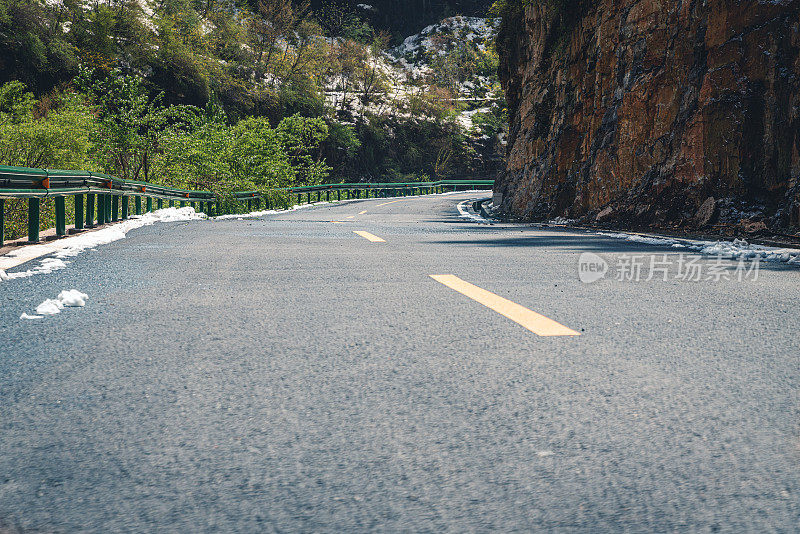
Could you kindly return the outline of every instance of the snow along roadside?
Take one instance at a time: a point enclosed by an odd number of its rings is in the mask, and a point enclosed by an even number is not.
[[[434,193],[424,195],[404,196],[373,198],[363,198],[347,199],[339,201],[320,201],[309,204],[295,205],[287,209],[275,210],[256,211],[244,214],[229,214],[212,217],[211,220],[226,220],[235,219],[239,220],[273,214],[280,214],[301,209],[317,207],[328,205],[339,205],[351,202],[376,201],[390,201],[398,199],[408,199],[438,196],[444,196],[456,194],[460,194],[473,191],[452,191],[454,192]]]
[[[800,266],[800,249],[770,247],[753,244],[741,239],[735,239],[731,241],[714,241],[678,239],[623,233],[595,232],[597,235],[652,245],[667,246],[677,249],[683,249],[705,255],[710,255],[739,260],[756,260],[768,262],[784,263]]]
[[[0,257],[0,281],[29,277],[38,274],[49,274],[56,270],[65,268],[69,262],[64,259],[76,256],[84,251],[125,238],[128,232],[137,228],[154,224],[158,222],[170,222],[206,219],[205,214],[196,212],[192,207],[176,208],[172,207],[159,210],[139,216],[135,216],[108,227],[96,231],[92,231],[57,240],[50,243],[26,246],[10,252]],[[42,256],[49,256],[42,259],[38,265],[26,271],[7,273],[7,270]]]
[[[286,213],[292,211],[325,205],[341,204],[366,199],[347,199],[340,201],[321,201],[314,203],[298,205],[294,205],[287,209],[272,210],[256,211],[244,214],[229,214],[212,217],[211,220],[226,220],[235,219],[240,220],[245,218],[258,217],[266,215]]]
[[[493,224],[497,221],[494,221],[487,219],[480,214],[472,213],[468,211],[467,205],[475,201],[475,199],[469,199],[459,203],[457,206],[460,216],[483,224]],[[474,191],[477,192],[481,192],[486,193],[492,191]]]
[[[575,227],[580,229],[587,230],[599,236],[608,237],[639,243],[657,246],[669,246],[676,249],[689,251],[704,255],[718,256],[731,259],[755,260],[800,266],[800,249],[771,247],[753,244],[741,239],[735,239],[731,241],[713,241],[684,239],[619,232],[607,232]],[[466,201],[458,204],[458,209],[462,216],[485,224],[495,222],[478,214],[469,213],[464,206],[470,201]],[[560,218],[547,223],[551,225],[569,228],[572,221]]]

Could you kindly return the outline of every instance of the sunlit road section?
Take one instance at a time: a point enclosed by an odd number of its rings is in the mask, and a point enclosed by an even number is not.
[[[75,256],[65,270],[0,283],[0,533],[33,532],[698,532],[793,532],[800,516],[800,418],[798,360],[800,269],[778,264],[762,264],[757,274],[709,257],[691,258],[694,275],[688,276],[685,250],[642,244],[580,230],[512,224],[485,224],[459,216],[458,204],[490,195],[485,191],[447,195],[343,202],[243,219],[161,223],[131,231],[127,238]],[[21,314],[71,288],[87,294],[86,306],[36,320],[20,320]]]

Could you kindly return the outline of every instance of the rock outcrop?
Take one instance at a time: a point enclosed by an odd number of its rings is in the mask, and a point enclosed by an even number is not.
[[[500,34],[501,74],[509,105],[510,131],[506,169],[495,187],[495,202],[507,216],[527,221],[563,217],[620,226],[698,229],[718,225],[722,227],[786,229],[800,225],[800,0],[585,0],[565,3],[554,0],[528,0],[518,20],[505,20]]]

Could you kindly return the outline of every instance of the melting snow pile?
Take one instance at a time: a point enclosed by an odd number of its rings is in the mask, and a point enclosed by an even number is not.
[[[194,208],[189,207],[177,208],[172,207],[159,210],[139,216],[135,216],[112,226],[92,232],[88,232],[49,243],[20,248],[0,258],[0,266],[4,257],[12,259],[30,257],[40,257],[43,253],[52,255],[41,260],[38,265],[27,271],[7,273],[0,267],[0,280],[8,280],[27,277],[39,274],[48,274],[56,270],[64,268],[68,263],[64,259],[76,256],[84,251],[125,238],[127,233],[132,230],[159,222],[170,222],[196,220],[205,218],[204,214],[195,212]]]
[[[732,241],[699,241],[643,236],[634,234],[598,232],[599,235],[654,245],[666,245],[676,248],[683,248],[697,252],[701,254],[717,256],[738,260],[756,260],[770,262],[778,262],[796,265],[800,265],[800,249],[778,248],[751,244],[739,238]]]
[[[84,307],[89,296],[75,289],[69,290],[61,291],[56,299],[47,299],[36,307],[35,315],[30,315],[24,312],[19,319],[29,320],[40,319],[47,315],[54,315],[60,313],[62,309],[69,307]]]

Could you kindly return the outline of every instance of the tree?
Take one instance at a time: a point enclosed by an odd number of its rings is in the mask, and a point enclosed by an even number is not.
[[[257,67],[256,77],[261,77],[266,72],[270,71],[273,57],[278,50],[278,41],[287,35],[295,25],[299,16],[293,7],[291,0],[258,0],[257,7],[248,19],[248,37]],[[301,6],[301,13],[308,9]]]
[[[293,115],[282,120],[277,128],[278,135],[282,145],[292,165],[296,170],[299,183],[306,185],[315,185],[321,183],[328,175],[330,169],[322,159],[321,143],[328,138],[328,127],[322,118],[308,118],[297,115]]]
[[[49,101],[49,109],[45,109],[40,117],[35,116],[34,110],[39,103],[21,82],[13,81],[0,86],[0,164],[39,168],[49,168],[83,169],[91,167],[89,156],[96,124],[90,110],[77,95],[60,93],[52,95]]]
[[[258,190],[291,186],[294,181],[296,173],[284,149],[281,136],[277,130],[271,128],[269,122],[264,118],[249,118],[239,122],[233,129],[233,143],[231,151],[231,165],[234,175],[241,180],[253,183]]]
[[[82,69],[76,83],[90,95],[96,106],[99,125],[96,133],[94,146],[97,159],[107,172],[115,174],[121,178],[147,181],[150,177],[150,165],[153,154],[157,148],[159,138],[167,124],[167,114],[159,102],[160,97],[150,99],[141,78],[133,75],[124,75],[118,70],[112,71],[108,76],[97,70]]]

